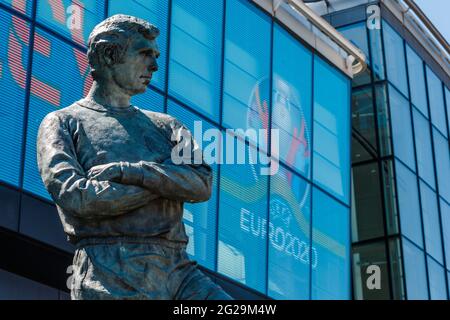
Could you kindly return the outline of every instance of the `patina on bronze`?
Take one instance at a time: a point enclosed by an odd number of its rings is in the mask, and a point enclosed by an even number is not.
[[[37,142],[38,167],[44,183],[55,203],[68,240],[76,246],[71,285],[71,299],[231,299],[226,293],[198,269],[196,262],[189,260],[186,250],[187,238],[182,219],[184,202],[201,202],[210,199],[212,179],[211,167],[202,160],[199,164],[173,164],[170,151],[181,141],[172,140],[180,130],[189,131],[176,119],[166,114],[147,111],[130,104],[130,97],[145,92],[154,72],[158,69],[156,61],[160,53],[156,41],[159,31],[155,26],[141,19],[125,15],[115,15],[98,24],[89,36],[88,57],[94,82],[87,96],[65,108],[49,113],[40,124]],[[189,134],[190,145],[197,146]]]

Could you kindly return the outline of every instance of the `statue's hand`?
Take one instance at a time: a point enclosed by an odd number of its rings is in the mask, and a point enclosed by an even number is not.
[[[120,163],[118,162],[113,162],[108,164],[102,165],[98,165],[91,168],[88,172],[88,178],[93,179],[100,181],[111,181],[120,182],[122,174],[121,171]]]

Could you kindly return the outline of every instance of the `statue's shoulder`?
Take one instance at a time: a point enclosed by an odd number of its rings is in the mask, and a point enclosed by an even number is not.
[[[57,120],[62,122],[75,118],[79,113],[83,111],[83,107],[82,109],[77,102],[74,102],[74,103],[70,105],[60,109],[55,110],[49,113],[45,116],[44,120],[49,121],[53,120]]]
[[[179,120],[172,116],[166,113],[151,111],[143,109],[140,109],[147,117],[151,119],[153,123],[155,123],[158,127],[165,128],[169,129],[179,125],[180,124]]]

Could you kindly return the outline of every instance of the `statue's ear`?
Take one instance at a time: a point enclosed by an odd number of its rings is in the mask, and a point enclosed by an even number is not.
[[[119,48],[115,45],[114,45],[109,44],[105,46],[103,51],[102,53],[102,57],[104,61],[104,62],[107,66],[111,66],[118,62],[118,56],[119,56],[118,52]]]

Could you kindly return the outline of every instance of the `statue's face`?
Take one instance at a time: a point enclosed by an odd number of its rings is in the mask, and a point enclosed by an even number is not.
[[[112,77],[114,82],[129,95],[133,95],[145,92],[147,86],[150,82],[153,73],[159,69],[156,61],[160,54],[157,44],[155,40],[150,40],[138,33],[128,47],[123,59],[122,63],[116,64],[112,67]]]

